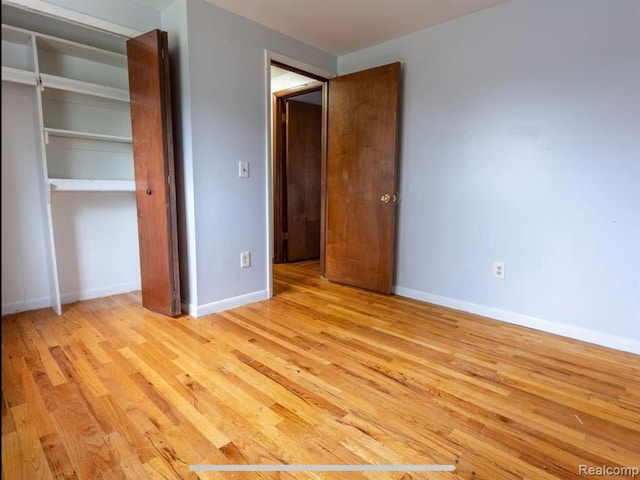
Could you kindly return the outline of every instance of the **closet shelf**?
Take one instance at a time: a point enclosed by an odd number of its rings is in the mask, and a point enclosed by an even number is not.
[[[2,66],[2,80],[17,83],[33,86],[37,86],[37,81],[36,74],[31,71],[23,70],[5,66]]]
[[[30,45],[32,40],[33,32],[16,27],[11,26],[2,24],[2,40],[20,45]]]
[[[110,65],[121,68],[127,68],[127,57],[126,55],[89,46],[39,33],[34,33],[38,49],[76,57]]]
[[[135,192],[135,181],[131,180],[108,180],[86,179],[68,179],[50,178],[48,182],[52,192],[58,191],[77,192]]]
[[[91,140],[126,143],[132,143],[132,138],[130,137],[100,134],[95,133],[75,131],[51,128],[44,128],[45,134],[45,142],[48,143],[48,136],[53,136]]]
[[[129,94],[128,90],[121,89],[82,81],[48,74],[41,73],[40,78],[43,87],[73,92],[88,95],[116,100],[125,102],[129,102]]]

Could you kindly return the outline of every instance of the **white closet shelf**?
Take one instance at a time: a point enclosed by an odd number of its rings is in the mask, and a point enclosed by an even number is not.
[[[132,143],[132,137],[128,137],[111,135],[99,134],[87,132],[74,131],[61,129],[49,128],[44,128],[45,134],[45,140],[48,144],[48,136],[54,136],[72,138],[103,141],[125,143]]]
[[[99,192],[135,192],[135,181],[131,180],[108,180],[86,179],[66,179],[50,178],[48,182],[52,191]]]
[[[38,33],[35,33],[37,44],[36,48],[65,55],[69,55],[110,65],[122,68],[127,68],[127,55],[96,48],[91,46],[78,44],[78,43]]]
[[[29,31],[19,28],[2,24],[2,40],[13,43],[24,45],[30,45],[33,33]]]
[[[40,76],[42,86],[55,89],[73,92],[88,95],[117,100],[125,102],[129,102],[129,92],[128,90],[111,87],[72,79],[49,74],[42,73]]]
[[[35,72],[13,68],[12,67],[2,66],[2,80],[17,83],[33,86],[37,86],[37,80]]]

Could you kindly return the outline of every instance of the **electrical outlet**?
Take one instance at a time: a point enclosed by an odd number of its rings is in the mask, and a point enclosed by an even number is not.
[[[244,161],[240,161],[239,164],[239,177],[242,178],[248,178],[249,176],[249,162]]]
[[[505,279],[505,272],[506,264],[503,262],[494,262],[493,265],[493,277],[497,278],[498,279]]]
[[[240,263],[241,268],[249,268],[251,265],[251,256],[250,252],[241,252],[241,265]]]

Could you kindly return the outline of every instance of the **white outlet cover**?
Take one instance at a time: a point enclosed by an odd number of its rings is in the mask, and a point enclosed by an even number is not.
[[[504,279],[505,277],[506,266],[505,262],[494,262],[493,267],[493,274],[494,278],[500,279]]]

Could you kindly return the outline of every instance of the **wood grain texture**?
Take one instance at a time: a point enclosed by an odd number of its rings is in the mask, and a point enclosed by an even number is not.
[[[170,316],[181,314],[179,266],[178,261],[177,216],[171,107],[171,95],[167,33],[155,30],[127,41],[127,49],[135,178],[142,293],[142,303],[145,308]]]
[[[320,280],[318,261],[275,266],[275,298],[200,319],[184,316],[170,318],[142,309],[137,292],[67,305],[61,317],[48,309],[2,317],[2,473],[5,480],[127,478],[226,479],[426,479],[583,479],[578,466],[640,466],[640,357],[399,297],[381,295]],[[456,464],[456,473],[196,473],[189,470],[189,464],[248,464],[277,463],[336,464]]]
[[[288,262],[312,259],[318,259],[320,255],[321,161],[322,106],[289,99],[286,104],[287,114],[286,149],[286,225],[287,238],[285,258]]]
[[[387,65],[333,78],[329,81],[328,102],[326,185],[326,224],[325,273],[328,280],[390,294],[394,269],[396,202],[383,203],[380,198],[385,194],[392,195],[396,193],[398,151],[401,63]]]

